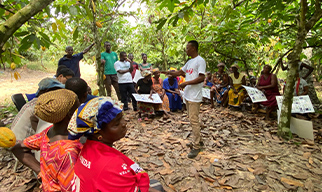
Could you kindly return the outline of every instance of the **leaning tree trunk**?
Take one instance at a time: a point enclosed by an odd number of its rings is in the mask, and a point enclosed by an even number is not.
[[[97,76],[97,84],[99,88],[99,95],[102,96],[106,96],[106,94],[104,84],[104,66],[101,62],[101,41],[99,36],[98,31],[96,24],[96,12],[93,6],[97,6],[92,4],[91,3],[91,8],[93,16],[93,21],[92,21],[94,37],[95,45],[95,49],[96,66]],[[92,2],[96,3],[96,0]]]
[[[290,128],[291,110],[293,100],[293,96],[296,74],[298,71],[298,63],[300,60],[300,56],[302,52],[303,48],[302,47],[308,32],[316,23],[321,17],[322,13],[319,0],[316,1],[315,8],[316,10],[313,16],[306,22],[307,1],[305,0],[301,0],[300,20],[298,24],[297,38],[296,39],[295,44],[293,48],[293,52],[288,55],[288,58],[290,62],[288,75],[286,81],[287,82],[284,93],[284,98],[281,111],[280,120],[278,126],[278,134],[283,137],[289,139],[291,136]]]
[[[0,26],[0,55],[4,52],[3,47],[4,45],[11,36],[26,22],[35,15],[55,0],[31,0],[30,3],[16,13],[7,20],[2,24]]]

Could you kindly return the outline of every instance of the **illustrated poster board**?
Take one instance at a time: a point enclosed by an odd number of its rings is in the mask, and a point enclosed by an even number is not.
[[[291,113],[315,113],[314,108],[308,95],[305,95],[301,96],[294,96],[293,98],[292,109]],[[283,96],[276,96],[276,98],[279,110],[281,110],[282,106],[283,98]]]
[[[247,86],[243,86],[246,90],[248,94],[252,101],[252,103],[255,103],[260,102],[267,101],[267,99],[263,92],[256,88]]]
[[[139,102],[143,102],[157,104],[161,104],[163,103],[159,95],[157,94],[152,94],[152,99],[154,100],[149,99],[150,94],[132,94],[138,103]]]
[[[134,83],[137,83],[139,79],[144,78],[141,76],[141,72],[138,70],[137,69],[134,77],[133,80]]]
[[[210,99],[210,89],[204,88],[202,88],[202,96],[205,98]]]

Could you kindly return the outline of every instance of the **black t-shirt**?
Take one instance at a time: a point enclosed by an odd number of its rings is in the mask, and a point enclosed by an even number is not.
[[[141,79],[139,79],[137,83],[138,87],[139,87],[138,92],[140,94],[150,94],[152,83],[153,85],[152,80],[149,80],[146,84],[143,80],[143,78]]]

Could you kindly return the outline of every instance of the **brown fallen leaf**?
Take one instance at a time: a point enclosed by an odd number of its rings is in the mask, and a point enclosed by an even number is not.
[[[225,183],[228,179],[229,178],[224,177],[226,178],[222,178],[217,182],[221,185],[224,185]]]
[[[312,155],[311,154],[310,152],[306,152],[304,153],[303,154],[303,158],[308,159],[310,159],[308,158]]]
[[[260,167],[256,168],[253,172],[254,175],[259,175],[265,172],[267,170],[263,167]]]
[[[215,189],[226,189],[231,190],[233,188],[229,186],[221,186],[219,187],[215,187]]]
[[[161,170],[159,173],[162,175],[168,175],[174,172],[172,171],[174,170],[168,169],[163,169],[165,170]]]
[[[309,159],[309,162],[312,166],[313,164],[313,160],[311,156]]]
[[[253,173],[254,171],[255,170],[249,167],[247,167],[248,171]]]
[[[215,180],[211,178],[207,177],[204,177],[205,180],[211,182],[211,183],[215,182]]]
[[[257,155],[256,155],[252,157],[254,160],[257,160],[259,156]]]
[[[282,177],[281,180],[281,181],[290,185],[302,187],[304,187],[304,184],[301,182],[294,180]]]
[[[177,191],[173,185],[171,184],[167,185],[173,190],[176,192]]]

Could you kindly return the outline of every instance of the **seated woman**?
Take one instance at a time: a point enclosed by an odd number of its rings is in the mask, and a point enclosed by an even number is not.
[[[227,88],[229,81],[228,74],[224,71],[225,65],[224,63],[220,63],[216,66],[218,67],[218,72],[215,72],[213,76],[213,81],[214,85],[211,88],[210,94],[211,108],[214,108],[214,103],[213,99],[215,96],[217,103],[218,103],[224,106],[225,103],[226,105],[226,102],[228,94],[228,88]]]
[[[87,141],[84,145],[74,168],[75,171],[73,191],[83,192],[96,191],[138,191],[145,192],[158,190],[149,189],[150,180],[148,175],[141,167],[119,151],[113,148],[113,143],[119,140],[125,136],[127,131],[127,124],[124,119],[124,116],[122,112],[122,106],[118,102],[106,97],[99,97],[91,100],[77,109],[72,118],[69,124],[68,129],[70,133],[69,139],[78,139],[83,135],[87,137]]]
[[[207,72],[206,78],[205,78],[203,87],[210,88],[214,85],[213,84],[212,76],[211,72]]]
[[[266,112],[266,120],[268,120],[271,112],[276,109],[277,105],[276,96],[280,95],[277,83],[277,78],[275,74],[271,73],[272,67],[269,65],[265,65],[263,69],[262,74],[259,79],[256,87],[264,93],[267,99],[267,101],[254,104],[254,108],[253,113],[256,113],[259,107],[259,104],[261,104],[267,107]]]
[[[296,75],[296,81],[294,87],[294,91],[293,95],[296,96],[307,95],[309,91],[309,87],[306,81],[307,80],[305,80],[299,76],[299,72],[297,72]],[[285,86],[284,85],[283,92],[284,93]]]
[[[152,72],[152,65],[149,63],[147,63],[147,54],[143,53],[141,54],[143,62],[140,64],[139,63],[139,68],[141,72],[146,71],[144,70],[148,70]]]
[[[246,80],[244,75],[238,72],[239,67],[237,66],[239,65],[235,64],[231,66],[233,74],[232,72],[229,77],[230,85],[230,89],[228,93],[228,97],[229,97],[228,103],[230,106],[239,107],[241,106],[239,105],[243,102],[245,94],[245,91],[242,85],[246,85]]]
[[[163,90],[164,88],[169,99],[170,109],[173,112],[177,111],[178,109],[181,110],[182,108],[182,104],[180,91],[178,89],[178,82],[176,78],[170,75],[168,75],[168,78],[164,79],[163,84]]]
[[[54,124],[40,133],[27,138],[22,142],[15,145],[12,150],[15,156],[24,164],[29,167],[41,177],[42,183],[42,190],[45,192],[60,191],[71,191],[72,189],[71,183],[74,173],[74,164],[76,161],[82,145],[78,140],[68,140],[68,134],[67,127],[71,117],[79,105],[79,102],[76,94],[69,90],[65,89],[59,89],[61,90],[50,91],[39,96],[35,108],[35,115],[47,122],[53,123]],[[39,163],[31,152],[32,150],[40,150],[41,155]]]
[[[153,69],[153,75],[154,75],[152,79],[153,85],[153,91],[159,94],[159,95],[163,102],[162,104],[155,105],[154,111],[163,111],[165,115],[165,117],[167,117],[169,116],[168,112],[170,111],[169,105],[169,101],[167,95],[166,96],[165,91],[163,88],[163,81],[160,77],[160,72],[158,68],[154,68],[156,69]]]
[[[153,91],[153,84],[151,78],[151,72],[148,70],[144,70],[146,71],[142,71],[141,74],[144,77],[140,79],[139,79],[136,85],[135,89],[138,94],[150,94],[150,98],[151,98]],[[146,115],[145,120],[148,120],[148,116],[154,114],[154,105],[150,103],[142,102],[138,102],[139,114],[139,121],[142,121],[142,117]]]

